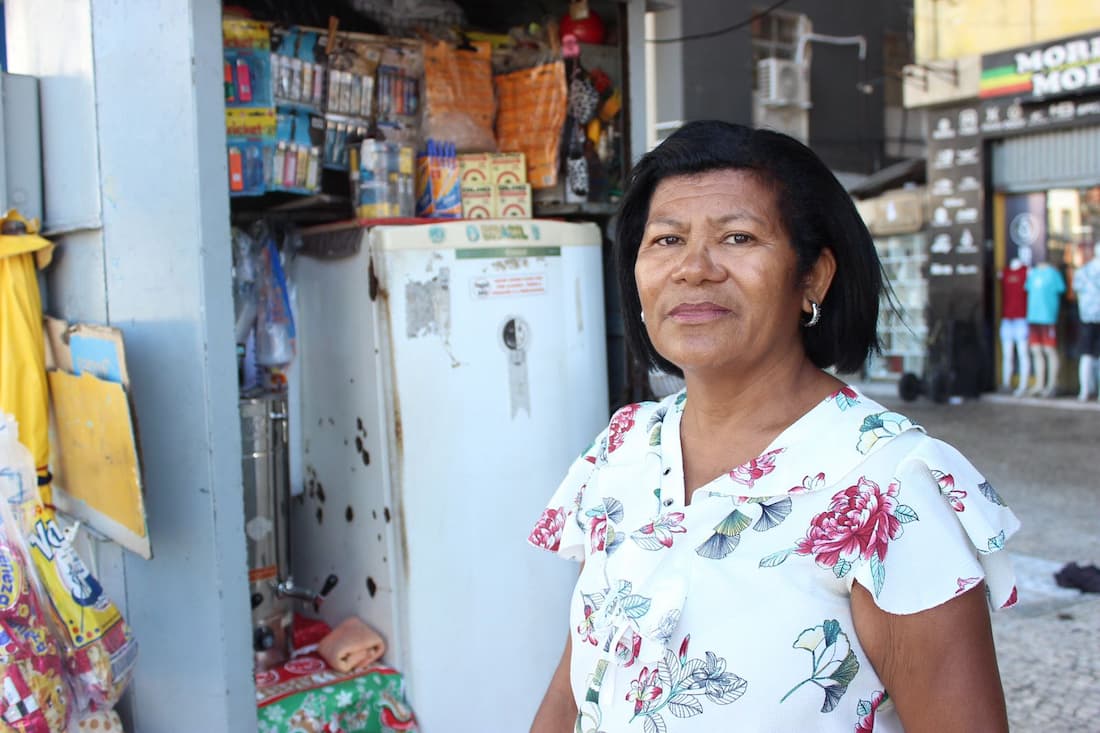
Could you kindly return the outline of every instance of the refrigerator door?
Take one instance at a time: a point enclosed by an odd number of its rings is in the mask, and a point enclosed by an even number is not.
[[[301,413],[291,417],[301,425],[304,490],[291,503],[291,568],[295,584],[317,592],[330,574],[336,574],[339,581],[320,607],[324,620],[333,625],[355,614],[379,630],[389,645],[385,660],[395,663],[400,653],[400,618],[396,613],[395,539],[393,502],[390,487],[388,425],[392,422],[385,413],[377,328],[370,292],[370,256],[365,245],[353,256],[340,259],[317,259],[300,255],[294,262],[292,276],[299,288],[297,368],[301,370]],[[342,233],[367,238],[360,232]]]
[[[608,409],[600,234],[596,226],[544,221],[487,221],[373,229],[370,240],[379,287],[380,356],[387,372],[385,415],[391,416],[391,472],[398,553],[397,612],[402,621],[401,656],[393,660],[407,676],[410,700],[426,733],[527,730],[562,651],[568,628],[567,605],[578,568],[525,544],[527,534],[570,464],[606,424]]]

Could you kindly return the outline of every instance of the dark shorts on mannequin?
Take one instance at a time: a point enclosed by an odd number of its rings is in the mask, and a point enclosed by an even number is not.
[[[1100,357],[1100,322],[1091,323],[1083,322],[1080,326],[1079,351],[1081,355],[1086,355],[1096,357]]]
[[[1029,324],[1029,345],[1034,346],[1052,347],[1057,347],[1057,333],[1055,325]]]

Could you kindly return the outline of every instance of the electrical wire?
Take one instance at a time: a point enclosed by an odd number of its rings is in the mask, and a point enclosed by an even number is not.
[[[787,3],[790,0],[779,0],[762,11],[751,16],[747,19],[726,27],[711,31],[674,38],[656,39],[645,39],[647,43],[660,44],[677,43],[705,39],[720,36],[747,26],[756,20],[767,16],[775,10]]]

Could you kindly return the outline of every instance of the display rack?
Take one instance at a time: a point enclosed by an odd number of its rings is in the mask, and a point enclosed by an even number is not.
[[[926,360],[928,284],[927,278],[928,238],[925,232],[876,237],[875,241],[888,283],[893,291],[896,309],[886,297],[881,304],[878,329],[882,344],[882,355],[873,357],[868,366],[868,376],[880,379],[898,379],[903,373],[923,374]]]

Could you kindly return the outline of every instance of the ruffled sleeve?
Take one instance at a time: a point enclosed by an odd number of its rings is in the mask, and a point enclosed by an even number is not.
[[[1019,529],[1019,521],[998,494],[972,464],[953,447],[921,434],[912,448],[896,466],[893,480],[881,495],[870,551],[856,567],[855,580],[872,592],[877,606],[893,614],[909,614],[935,607],[985,581],[989,603],[993,609],[1007,608],[1016,602],[1015,575],[1009,558],[1003,550],[1008,539]]]
[[[577,516],[583,501],[585,488],[596,472],[606,453],[608,431],[604,430],[595,440],[591,446],[574,461],[563,480],[549,501],[528,537],[530,545],[553,552],[566,559],[580,561],[584,560],[585,536]]]

